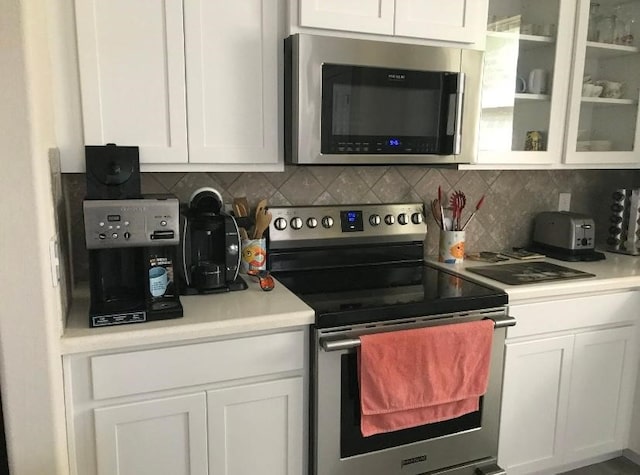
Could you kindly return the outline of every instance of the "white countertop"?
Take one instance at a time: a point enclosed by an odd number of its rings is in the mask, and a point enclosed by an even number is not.
[[[74,296],[74,300],[61,343],[62,353],[66,354],[113,349],[149,344],[176,343],[182,341],[263,331],[274,331],[314,324],[314,311],[276,280],[274,291],[262,292],[257,283],[247,280],[249,286],[248,290],[217,294],[180,297],[185,312],[182,318],[100,328],[89,328],[88,310],[89,296],[87,288],[80,289]],[[606,253],[606,260],[593,262],[568,262],[551,259],[543,259],[548,262],[594,274],[596,277],[563,281],[553,281],[522,285],[509,285],[469,272],[469,267],[500,265],[527,262],[514,259],[495,264],[468,260],[461,264],[446,264],[437,262],[436,258],[427,258],[427,262],[441,268],[450,270],[465,277],[506,291],[511,304],[614,292],[640,288],[640,257],[611,253]]]
[[[591,262],[570,262],[547,258],[538,260],[594,274],[595,277],[562,281],[552,281],[521,285],[508,285],[467,271],[469,267],[492,266],[528,262],[524,260],[511,259],[498,263],[492,263],[468,260],[460,264],[446,264],[438,262],[436,257],[426,259],[429,263],[438,267],[450,270],[465,277],[506,291],[509,296],[509,303],[519,303],[523,301],[547,300],[555,298],[574,297],[584,294],[590,294],[640,289],[640,256],[632,256],[605,252],[606,260]]]
[[[257,283],[245,278],[249,286],[248,290],[206,295],[184,296],[180,298],[184,310],[182,318],[155,321],[98,328],[90,328],[88,315],[89,299],[88,288],[79,289],[75,294],[65,331],[61,341],[62,354],[122,348],[131,346],[177,342],[201,338],[224,336],[261,331],[283,330],[292,327],[311,325],[314,321],[314,311],[276,280],[274,289],[268,292],[262,291]]]

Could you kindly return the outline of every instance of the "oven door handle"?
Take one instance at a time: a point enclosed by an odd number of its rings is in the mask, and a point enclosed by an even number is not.
[[[359,338],[353,338],[332,340],[322,338],[320,342],[321,347],[327,352],[344,350],[356,348],[360,346],[361,342]],[[509,316],[501,316],[499,317],[489,318],[494,321],[494,328],[496,329],[511,326],[515,326],[516,322],[516,318]]]

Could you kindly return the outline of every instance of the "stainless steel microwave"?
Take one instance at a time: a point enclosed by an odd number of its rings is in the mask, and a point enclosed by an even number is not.
[[[295,34],[285,40],[285,154],[287,163],[316,165],[329,164],[455,164],[471,162],[477,149],[477,142],[482,64],[482,52],[456,48],[424,46],[303,34]]]

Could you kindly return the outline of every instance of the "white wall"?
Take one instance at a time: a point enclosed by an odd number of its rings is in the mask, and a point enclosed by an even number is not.
[[[0,230],[0,380],[11,475],[54,475],[68,473],[59,339],[61,330],[60,301],[58,290],[53,286],[49,264],[49,241],[55,234],[48,160],[48,150],[56,145],[54,140],[49,53],[47,49],[46,0],[0,0],[0,121],[0,159],[3,166],[0,175]]]

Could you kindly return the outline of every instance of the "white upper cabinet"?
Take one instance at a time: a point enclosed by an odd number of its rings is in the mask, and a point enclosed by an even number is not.
[[[546,165],[561,162],[563,149],[567,99],[571,69],[575,0],[490,0],[483,79],[478,164],[523,164]]]
[[[598,3],[587,0],[490,0],[487,33],[478,164],[557,165],[600,167],[627,166],[640,163],[639,147],[638,99],[640,84],[640,28],[637,20],[640,14],[640,0],[602,0]]]
[[[182,3],[178,2],[111,0],[79,0],[75,2],[78,40],[78,52],[85,145],[98,145],[113,143],[124,145],[138,145],[143,162],[178,163],[187,161],[187,144]]]
[[[478,20],[486,16],[487,6],[485,1],[473,0],[450,0],[443,2],[439,2],[431,0],[397,0],[395,11],[395,35],[419,38],[429,38],[462,43],[477,43],[484,33],[484,22]]]
[[[394,6],[395,0],[300,0],[299,7],[300,25],[304,27],[322,28],[389,35],[393,35],[394,23]]]
[[[282,167],[281,138],[282,132],[281,89],[284,0],[248,0],[240,2],[215,2],[195,0],[138,1],[120,0],[75,0],[81,94],[85,145],[99,145],[109,143],[139,146],[142,171],[215,171],[276,170]],[[64,166],[71,172],[83,167]]]
[[[240,2],[213,2],[205,0],[187,0],[184,4],[188,126],[189,134],[189,161],[193,163],[261,164],[277,162],[279,154],[279,141],[282,129],[279,125],[279,109],[282,97],[279,92],[278,77],[280,69],[279,54],[283,47],[278,29],[278,0],[244,0]]]
[[[483,41],[484,20],[486,16],[487,0],[452,0],[444,2],[433,0],[298,0],[299,18],[299,27],[305,27],[383,35],[387,35],[470,44]]]
[[[566,163],[611,164],[640,164],[640,142],[638,118],[638,102],[640,82],[640,1],[636,0],[626,2],[602,0],[597,3],[578,0],[574,74],[572,78],[566,148]]]

